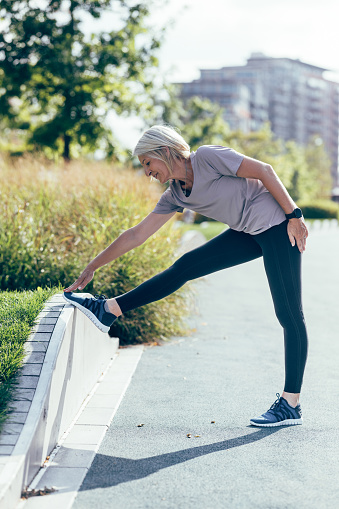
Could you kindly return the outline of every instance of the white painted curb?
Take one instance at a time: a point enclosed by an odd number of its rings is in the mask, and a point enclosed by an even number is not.
[[[27,344],[28,356],[20,377],[15,405],[14,422],[10,416],[1,436],[1,444],[16,444],[1,447],[8,448],[9,454],[0,456],[0,508],[8,509],[16,506],[20,499],[22,490],[30,483],[60,438],[73,421],[83,402],[111,361],[118,348],[118,340],[100,332],[88,318],[73,306],[66,304],[61,295],[56,295],[48,302],[39,317],[45,317],[59,311],[60,315],[57,319],[49,340],[43,326],[36,328]],[[43,355],[44,350],[45,354],[42,363],[34,361],[30,364],[30,356]],[[35,394],[30,398],[30,393]]]

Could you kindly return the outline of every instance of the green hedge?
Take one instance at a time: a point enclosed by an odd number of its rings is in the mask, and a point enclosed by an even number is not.
[[[305,219],[339,219],[339,205],[333,201],[327,200],[315,200],[311,202],[300,202],[298,203],[303,212]]]
[[[2,185],[0,199],[0,290],[33,289],[61,284],[64,288],[75,280],[91,259],[104,249],[122,232],[137,223],[152,210],[161,190],[131,170],[115,170],[104,163],[73,163],[64,168],[48,167],[41,161],[18,160],[15,165],[2,170]],[[97,271],[93,281],[83,290],[112,297],[126,292],[170,265],[174,259],[180,233],[169,223],[144,244]],[[115,323],[110,334],[119,336],[121,343],[156,341],[167,336],[183,333],[183,315],[187,309],[185,294],[181,290],[163,300],[127,313]]]

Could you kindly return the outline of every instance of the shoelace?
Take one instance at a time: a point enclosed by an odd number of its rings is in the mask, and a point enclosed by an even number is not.
[[[281,398],[279,393],[276,393],[277,399],[272,405],[270,408],[270,410],[274,410],[275,409],[279,406],[281,402]]]
[[[107,300],[107,297],[106,296],[102,294],[103,295],[96,294],[95,293],[94,298],[98,300],[103,300],[101,299]]]
[[[279,393],[276,393],[277,399],[272,405],[268,411],[268,413],[270,413],[276,416],[281,420],[291,418],[293,418],[293,414],[292,414],[290,409],[286,407],[283,403]]]

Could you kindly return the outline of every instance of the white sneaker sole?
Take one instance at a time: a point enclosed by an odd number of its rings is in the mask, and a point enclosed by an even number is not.
[[[299,419],[289,419],[282,421],[274,423],[264,423],[260,424],[255,422],[251,420],[250,423],[251,425],[259,427],[272,427],[283,426],[302,425],[303,423],[303,419],[301,418]]]
[[[96,316],[90,311],[86,308],[84,307],[80,304],[74,301],[69,299],[63,294],[63,297],[67,302],[76,307],[81,311],[96,325],[98,329],[104,333],[108,333],[110,327],[106,326],[100,322]]]

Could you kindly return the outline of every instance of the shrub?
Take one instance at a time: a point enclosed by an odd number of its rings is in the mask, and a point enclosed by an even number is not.
[[[303,212],[304,217],[307,219],[324,219],[339,218],[339,205],[336,203],[329,200],[315,200],[311,202],[303,201],[305,202],[299,202],[299,205]]]
[[[2,185],[0,199],[0,242],[2,247],[0,257],[0,289],[16,290],[58,285],[67,286],[77,278],[88,262],[111,243],[119,234],[137,223],[152,210],[160,193],[156,187],[130,169],[115,169],[104,162],[74,162],[61,167],[36,159],[20,158],[4,168],[1,175]],[[84,290],[112,297],[124,293],[172,264],[180,234],[169,223],[149,239],[146,243],[99,270],[94,279]],[[111,333],[119,336],[122,343],[154,341],[167,336],[183,332],[182,314],[186,308],[183,291],[179,290],[176,294],[156,303],[131,311],[118,320]]]
[[[202,224],[200,223],[208,221],[212,222],[217,221],[213,219],[206,216],[202,215],[198,213],[196,213],[194,219],[194,223],[197,224]]]

